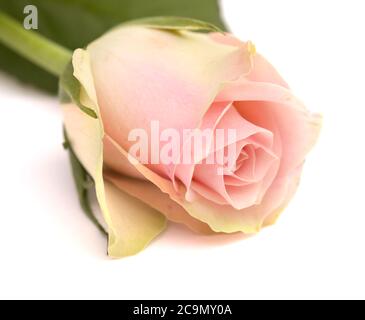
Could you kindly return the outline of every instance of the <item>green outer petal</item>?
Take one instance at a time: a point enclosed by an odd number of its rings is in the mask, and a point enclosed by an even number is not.
[[[103,125],[101,121],[93,79],[90,67],[90,63],[88,53],[84,50],[79,49],[75,51],[73,58],[74,75],[80,82],[82,86],[80,92],[80,103],[85,106],[93,110],[99,118],[95,119],[82,112],[75,104],[67,104],[63,107],[65,118],[65,127],[73,149],[80,161],[92,177],[95,183],[97,198],[105,220],[108,226],[109,240],[109,255],[116,258],[128,256],[135,254],[144,249],[151,241],[154,238],[166,228],[166,220],[160,213],[118,190],[108,182],[104,181],[103,170],[103,144],[104,132]]]
[[[110,256],[115,258],[133,255],[139,252],[147,246],[155,237],[159,235],[161,231],[165,229],[167,221],[160,213],[137,199],[132,197],[115,187],[112,183],[105,181],[104,184],[106,199],[110,212],[121,213],[110,215],[110,221],[113,227],[113,231],[109,237],[109,247],[108,251]]]
[[[82,105],[80,102],[81,85],[79,81],[75,78],[73,74],[74,71],[71,60],[70,62],[61,76],[60,80],[60,84],[62,89],[60,94],[61,96],[61,103],[62,101],[62,97],[67,96],[67,100],[71,100],[84,112],[93,118],[97,118],[95,111]]]

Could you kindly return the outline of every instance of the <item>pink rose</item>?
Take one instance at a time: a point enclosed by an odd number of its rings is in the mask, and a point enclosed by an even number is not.
[[[292,93],[286,83],[277,72],[261,55],[257,54],[252,43],[242,42],[230,35],[216,33],[202,34],[185,31],[172,32],[139,26],[123,26],[112,31],[88,46],[86,50],[76,49],[73,58],[74,76],[81,82],[80,102],[98,114],[98,119],[93,119],[72,104],[64,104],[65,126],[73,148],[78,157],[95,181],[98,199],[109,229],[109,254],[115,258],[137,253],[165,228],[166,220],[182,223],[195,231],[207,234],[242,232],[246,234],[255,234],[263,227],[273,224],[296,191],[305,158],[317,139],[320,127],[320,117],[311,114]],[[211,129],[212,134],[219,129],[237,131],[234,140],[222,140],[220,146],[214,143],[204,145],[201,154],[205,158],[209,156],[227,154],[229,147],[234,147],[225,159],[226,163],[198,163],[195,157],[197,150],[181,142],[177,151],[191,153],[194,160],[190,163],[176,162],[167,164],[159,162],[142,163],[128,154],[135,144],[130,135],[137,128],[150,133],[152,121],[158,121],[159,130],[173,129],[180,134],[186,129]],[[157,145],[162,149],[168,142],[166,138]],[[147,156],[151,159],[151,139]]]

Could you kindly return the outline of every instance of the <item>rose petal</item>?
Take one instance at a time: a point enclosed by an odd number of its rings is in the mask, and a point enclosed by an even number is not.
[[[257,82],[264,82],[279,85],[285,88],[289,89],[289,86],[285,80],[281,76],[273,66],[260,54],[256,54],[253,59],[253,68],[249,74],[247,75],[246,79]]]
[[[187,145],[186,141],[183,141],[182,150],[182,155],[189,153],[191,154],[191,159],[194,160],[190,163],[184,163],[184,161],[180,161],[180,163],[175,166],[172,172],[172,177],[174,185],[176,185],[176,181],[177,179],[183,183],[188,191],[189,192],[191,186],[192,178],[194,173],[195,165],[201,161],[209,155],[215,151],[215,146],[214,133],[216,128],[218,124],[221,120],[223,116],[227,113],[232,106],[232,102],[222,102],[218,103],[213,103],[204,116],[202,122],[198,128],[202,131],[209,129],[211,133],[207,139],[210,144],[204,145],[201,153],[201,157],[199,157],[195,154],[194,150],[188,149],[192,146]]]
[[[249,234],[258,232],[263,225],[265,220],[270,214],[277,213],[278,209],[284,205],[287,195],[292,195],[293,192],[289,193],[289,188],[293,183],[292,179],[297,179],[298,174],[286,177],[274,182],[260,205],[255,206],[242,210],[237,210],[230,206],[224,206],[216,204],[198,195],[188,201],[180,195],[184,194],[184,190],[180,190],[176,191],[169,180],[164,179],[137,161],[131,162],[141,174],[159,188],[163,193],[167,193],[171,199],[184,208],[189,215],[197,220],[205,223],[214,231],[228,233],[242,232]],[[130,185],[126,184],[125,180],[113,181],[123,189],[127,191],[129,187],[133,186],[136,190],[128,192],[137,192],[139,180],[133,180],[133,182],[138,184]],[[116,146],[124,157],[128,160],[128,153],[117,145]],[[175,221],[179,219],[174,216],[175,212],[170,212],[169,219]],[[191,226],[185,217],[179,221],[191,227]],[[152,196],[152,193],[147,196]],[[142,195],[135,195],[139,197]]]
[[[113,231],[109,238],[109,247],[108,251],[110,256],[116,258],[130,256],[136,254],[146,247],[149,243],[165,229],[166,225],[166,220],[164,216],[150,206],[145,204],[137,199],[128,195],[122,191],[113,184],[106,180],[104,184],[106,204],[110,214],[110,219],[109,223],[112,227]]]
[[[287,83],[281,76],[273,66],[260,54],[256,53],[256,49],[252,43],[248,42],[249,46],[252,48],[248,51],[252,51],[252,63],[253,67],[250,73],[246,75],[246,79],[253,81],[260,82],[264,82],[276,84],[284,87],[289,88]],[[213,33],[211,36],[212,39],[219,43],[238,47],[247,44],[230,34]]]
[[[145,166],[141,164],[135,159],[131,162],[131,156],[111,138],[107,134],[106,139],[115,148],[114,152],[119,152],[119,157],[125,161],[130,162],[138,172],[144,176],[147,181],[133,179],[111,172],[106,172],[107,177],[119,188],[125,192],[145,202],[165,215],[171,221],[184,224],[192,230],[200,233],[209,234],[213,231],[205,224],[189,215],[179,204],[181,198],[182,190],[175,190],[175,189],[170,181],[160,176]]]
[[[229,206],[215,204],[198,195],[192,202],[185,201],[182,205],[192,216],[208,224],[213,231],[228,233],[242,232],[246,234],[254,234],[260,231],[262,227],[274,222],[294,194],[298,185],[301,167],[295,170],[292,175],[275,181],[266,194],[261,204],[257,205],[241,210],[237,210]]]
[[[238,102],[234,103],[235,107],[246,120],[251,122],[256,125],[267,129],[271,131],[275,130],[274,126],[276,126],[283,146],[279,176],[284,175],[296,169],[304,160],[306,156],[316,142],[318,138],[321,127],[321,117],[316,114],[311,114],[301,102],[288,90],[280,86],[267,83],[256,82],[241,80],[234,83],[227,85],[217,97],[217,101],[225,101],[228,99],[233,99]]]
[[[82,85],[80,98],[82,104],[94,110],[99,117],[98,119],[93,119],[81,111],[76,105],[69,104],[63,107],[65,118],[65,126],[72,148],[95,182],[97,196],[103,215],[108,226],[109,240],[109,255],[113,257],[122,257],[135,254],[140,251],[155,237],[164,230],[166,222],[165,218],[160,214],[151,208],[118,190],[108,182],[104,181],[103,172],[103,138],[104,134],[99,111],[95,98],[95,91],[93,87],[89,58],[87,52],[83,50],[77,50],[73,55],[74,75]]]
[[[157,210],[166,216],[168,220],[178,223],[184,224],[195,232],[208,235],[214,233],[208,226],[208,225],[192,217],[176,202],[171,199],[168,194],[164,193],[156,186],[150,182],[126,177],[115,173],[107,173],[107,179],[113,183],[117,188],[142,201],[151,207]]]
[[[250,54],[245,46],[239,48],[219,44],[202,34],[187,32],[175,33],[135,26],[129,26],[115,29],[90,45],[87,49],[91,56],[93,71],[98,99],[101,109],[106,131],[118,144],[126,150],[133,144],[128,141],[128,135],[133,129],[140,128],[149,132],[151,121],[158,120],[160,129],[173,128],[177,130],[197,128],[204,114],[211,104],[223,83],[236,80],[241,76],[248,73],[251,68]],[[169,176],[169,170],[164,166],[149,166],[156,172]]]
[[[217,163],[213,164],[202,163],[195,166],[193,177],[194,181],[192,189],[198,192],[204,197],[218,203],[222,203],[222,198],[226,200],[226,204],[230,204],[236,209],[242,209],[250,206],[260,201],[261,196],[268,186],[276,175],[271,174],[268,181],[260,181],[239,188],[232,186],[225,186],[224,176],[218,172],[222,168],[222,164]],[[229,143],[235,143],[236,151],[240,152],[243,146],[250,143],[244,141],[248,138],[251,138],[251,143],[257,135],[261,137],[260,141],[269,148],[273,145],[273,136],[272,132],[260,127],[254,125],[246,120],[239,114],[235,108],[230,108],[224,115],[218,124],[217,129],[227,130],[232,129],[236,129],[236,140],[230,142],[224,141],[225,146]],[[210,192],[205,193],[209,188],[217,194]],[[266,162],[273,161],[270,155]],[[260,159],[265,158],[262,155]],[[266,168],[270,167],[268,163]],[[230,159],[231,161],[237,159]]]

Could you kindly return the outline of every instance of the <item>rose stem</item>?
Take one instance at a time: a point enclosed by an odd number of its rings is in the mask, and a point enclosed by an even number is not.
[[[33,31],[27,30],[19,23],[17,21],[0,11],[0,41],[6,46],[40,67],[54,75],[60,76],[71,59],[72,53],[67,49],[48,39]]]

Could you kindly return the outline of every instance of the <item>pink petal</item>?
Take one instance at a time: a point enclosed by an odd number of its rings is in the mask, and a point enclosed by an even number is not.
[[[183,32],[179,34],[136,26],[125,26],[113,30],[103,37],[91,44],[88,48],[91,58],[97,96],[106,133],[114,139],[119,145],[128,150],[132,143],[128,142],[128,135],[132,129],[140,128],[148,131],[152,120],[158,120],[160,124],[160,129],[173,128],[179,130],[190,128],[197,128],[206,111],[210,106],[223,83],[235,80],[248,73],[251,68],[251,60],[245,46],[238,48],[217,43],[206,35],[189,32]],[[168,177],[170,173],[165,166],[153,166],[152,169],[162,175]]]
[[[286,82],[280,75],[274,67],[261,55],[255,52],[252,56],[253,62],[252,61],[253,67],[250,73],[246,75],[246,79],[253,81],[260,82],[265,82],[279,85],[284,87],[289,88],[288,84]],[[247,44],[236,38],[230,34],[213,33],[210,37],[217,42],[222,44],[240,47]],[[251,51],[256,51],[253,45],[249,41],[248,43],[252,46]]]
[[[218,101],[230,99],[237,101],[234,104],[237,109],[246,120],[256,125],[267,129],[273,132],[277,131],[276,138],[280,138],[283,147],[281,159],[281,166],[279,175],[284,175],[298,167],[302,163],[318,137],[321,126],[321,117],[317,115],[312,115],[298,99],[294,97],[290,91],[280,86],[271,84],[241,80],[233,84],[226,86],[217,99]]]
[[[212,231],[207,225],[189,215],[179,204],[181,198],[180,193],[173,188],[171,181],[167,180],[136,161],[130,163],[128,153],[122,148],[110,137],[107,134],[103,140],[108,149],[106,150],[112,150],[114,156],[134,167],[137,173],[145,178],[143,179],[137,179],[122,175],[111,170],[107,167],[104,173],[105,178],[119,188],[128,194],[142,201],[163,214],[170,220],[179,223],[183,223],[193,231],[206,234],[210,234]],[[138,176],[134,172],[132,176]]]

